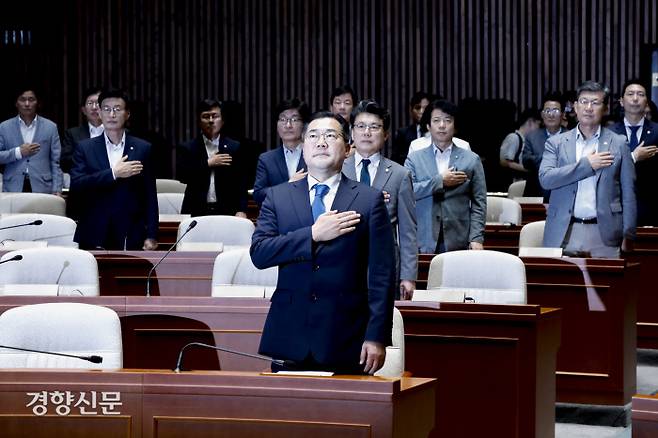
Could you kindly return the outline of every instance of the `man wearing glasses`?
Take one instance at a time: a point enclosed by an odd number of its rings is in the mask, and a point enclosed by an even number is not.
[[[63,172],[70,172],[73,162],[73,152],[76,146],[81,142],[87,139],[97,137],[103,134],[104,129],[102,123],[100,113],[100,108],[98,100],[101,90],[99,87],[92,87],[84,91],[80,110],[84,117],[84,122],[79,126],[71,128],[65,131],[62,138],[62,151],[60,161],[60,166]]]
[[[304,124],[310,116],[310,110],[306,103],[297,98],[279,102],[275,111],[277,132],[281,140],[281,146],[271,151],[266,152],[260,155],[257,165],[253,197],[258,204],[262,204],[268,188],[282,183],[298,181],[306,176],[305,164],[302,152],[303,143],[302,134]]]
[[[151,158],[151,144],[126,134],[125,124],[130,116],[127,97],[120,89],[101,92],[99,98],[104,134],[82,142],[75,148],[71,173],[71,191],[81,203],[80,216],[74,239],[82,249],[135,250],[153,250],[157,249],[158,211],[156,187]]]
[[[522,153],[522,159],[523,167],[528,171],[524,196],[536,197],[541,196],[545,197],[547,203],[549,192],[542,189],[539,183],[538,171],[540,166],[546,141],[549,137],[564,132],[561,125],[562,117],[562,97],[557,93],[549,93],[543,97],[541,116],[543,126],[531,132],[527,135]]]
[[[283,367],[273,364],[273,370],[321,370],[347,374],[374,373],[384,364],[385,348],[391,341],[394,282],[395,276],[393,234],[381,191],[349,179],[340,173],[349,149],[347,141],[348,123],[340,116],[324,111],[313,115],[305,130],[303,152],[308,170],[307,177],[291,183],[272,187],[262,205],[251,247],[252,261],[257,268],[279,267],[277,288],[272,296],[270,310],[264,327],[259,352],[265,355],[294,362]]]
[[[61,146],[56,124],[42,116],[37,115],[38,103],[37,95],[33,88],[24,87],[17,92],[15,104],[19,115],[0,123],[0,164],[4,164],[3,181],[2,191],[7,192],[32,192],[54,194],[61,195],[63,178],[59,163],[61,151]]]
[[[343,173],[349,178],[383,191],[390,220],[396,240],[397,271],[399,282],[399,297],[410,300],[414,292],[417,273],[417,261],[418,253],[417,238],[416,209],[410,173],[408,169],[381,155],[381,151],[389,136],[391,121],[390,113],[373,100],[362,100],[352,112],[352,136],[356,150],[354,154],[347,158],[343,165]]]
[[[247,198],[245,175],[242,169],[242,159],[240,151],[240,143],[220,134],[224,125],[221,102],[213,99],[204,99],[197,106],[197,119],[200,130],[200,135],[179,147],[177,164],[179,179],[187,185],[181,210],[182,213],[194,216],[213,215],[233,215],[246,218]]]
[[[601,120],[607,109],[609,94],[608,87],[593,81],[587,81],[579,86],[574,107],[578,121],[576,128],[547,139],[539,171],[541,186],[551,191],[543,242],[544,247],[562,247],[567,255],[587,257],[619,258],[620,250],[630,250],[630,243],[635,238],[636,220],[635,170],[626,138],[600,126]]]

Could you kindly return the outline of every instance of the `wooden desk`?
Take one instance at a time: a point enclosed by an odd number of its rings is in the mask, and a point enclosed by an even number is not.
[[[637,326],[638,348],[658,349],[658,295],[655,284],[658,270],[658,228],[638,228],[634,251],[625,257],[630,262],[639,264],[637,297],[638,301],[637,314]]]
[[[631,415],[632,421],[632,434],[633,438],[654,438],[658,436],[658,395],[635,395],[632,399],[632,411]]]
[[[169,371],[146,371],[132,370],[97,372],[66,370],[1,370],[0,375],[0,429],[5,437],[49,437],[53,436],[136,437],[251,437],[255,436],[278,437],[426,437],[434,425],[434,401],[436,381],[432,379],[412,378],[389,379],[351,376],[321,378],[275,376],[244,372],[198,372],[177,374]],[[27,392],[71,392],[76,400],[83,391],[89,400],[94,390],[100,400],[102,393],[119,393],[121,405],[105,406],[96,408],[97,415],[81,415],[75,401],[69,404],[49,401],[46,415],[34,415],[33,406],[25,407],[34,399]],[[62,415],[69,409],[69,415]]]

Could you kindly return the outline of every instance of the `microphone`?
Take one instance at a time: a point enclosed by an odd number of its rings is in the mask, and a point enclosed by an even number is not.
[[[0,264],[2,264],[13,261],[19,261],[23,259],[23,256],[19,254],[17,254],[11,258],[1,261],[0,260]]]
[[[186,230],[168,250],[158,262],[153,266],[149,272],[147,277],[146,292],[146,296],[150,298],[150,280],[152,275],[155,270],[176,246],[187,234],[187,233],[197,225],[197,220],[192,220]]]
[[[54,352],[44,351],[32,349],[28,349],[24,348],[0,345],[0,349],[1,348],[12,350],[22,351],[36,353],[58,356],[74,358],[83,360],[98,364],[103,362],[103,358],[97,355],[85,356]]]
[[[62,276],[65,270],[70,266],[70,262],[67,260],[65,260],[58,276],[55,282],[58,288],[57,291],[57,296],[59,296],[60,282]]]
[[[294,362],[287,360],[274,359],[265,356],[242,352],[219,346],[213,346],[208,344],[197,342],[193,342],[187,344],[180,349],[175,368],[172,370],[177,373],[181,372],[182,366],[183,355],[186,349],[190,347],[202,347],[230,353],[238,355],[262,360],[270,362],[280,366],[289,366],[294,365]]]
[[[0,231],[15,228],[28,226],[37,225],[35,226],[41,225],[43,224],[43,220],[39,219],[32,222],[7,226],[1,227],[0,226]]]

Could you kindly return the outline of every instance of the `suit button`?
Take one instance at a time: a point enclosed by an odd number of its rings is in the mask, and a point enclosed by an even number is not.
[[[313,270],[314,271],[318,271],[320,269],[319,265],[314,265]]]
[[[314,293],[310,295],[312,296],[310,297],[312,302],[316,302],[318,298],[317,295],[315,295]]]

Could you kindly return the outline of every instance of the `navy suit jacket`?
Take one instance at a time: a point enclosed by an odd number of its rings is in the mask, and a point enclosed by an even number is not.
[[[61,151],[60,166],[63,172],[70,172],[73,162],[73,153],[76,146],[83,141],[90,138],[89,124],[86,122],[79,126],[71,128],[65,131],[62,137],[61,146]]]
[[[75,148],[71,173],[71,192],[75,193],[82,206],[74,240],[79,243],[80,248],[85,249],[103,248],[108,249],[141,249],[146,238],[156,239],[158,227],[158,208],[155,179],[152,167],[150,144],[138,138],[126,135],[124,151],[128,161],[139,160],[144,166],[140,174],[127,178],[114,179],[107,155],[105,140],[105,134],[97,137],[83,141]],[[120,245],[116,245],[117,238],[124,242]],[[108,245],[108,237],[115,243]]]
[[[655,191],[658,184],[658,155],[635,163],[636,177],[636,193],[638,213],[637,225],[641,226],[645,225],[658,226],[658,203],[655,199]],[[640,139],[640,142],[644,142],[644,146],[654,145],[658,145],[658,124],[645,119]],[[626,137],[627,133],[623,122],[619,122],[612,126],[611,130]]]
[[[253,198],[260,206],[265,198],[268,188],[289,181],[289,176],[284,154],[284,146],[279,146],[278,148],[264,153],[259,156],[256,171],[256,176],[254,186]],[[302,154],[297,167],[298,171],[307,167]]]
[[[395,134],[393,142],[391,159],[401,165],[404,165],[406,160],[411,142],[417,138],[417,124],[412,124],[410,125],[399,129]]]
[[[390,345],[391,337],[395,274],[393,234],[381,191],[350,180],[343,175],[331,208],[340,212],[354,210],[361,214],[361,219],[355,230],[328,242],[313,243],[311,229],[313,223],[307,179],[276,186],[270,189],[260,211],[257,226],[252,238],[251,255],[253,263],[261,269],[273,266],[279,266],[278,281],[261,339],[259,353],[272,357],[302,362],[309,354],[329,370],[357,369],[362,345],[365,340]]]
[[[215,170],[215,190],[218,204],[219,214],[232,215],[239,211],[246,212],[247,206],[247,194],[242,156],[240,152],[240,143],[224,136],[220,136],[219,143],[219,152],[231,154],[232,164],[228,166],[218,166],[211,169],[208,163],[208,156],[202,135],[186,143],[179,148],[178,173],[180,181],[187,184],[181,209],[182,213],[197,216],[206,214],[207,196],[210,185],[211,170]]]

